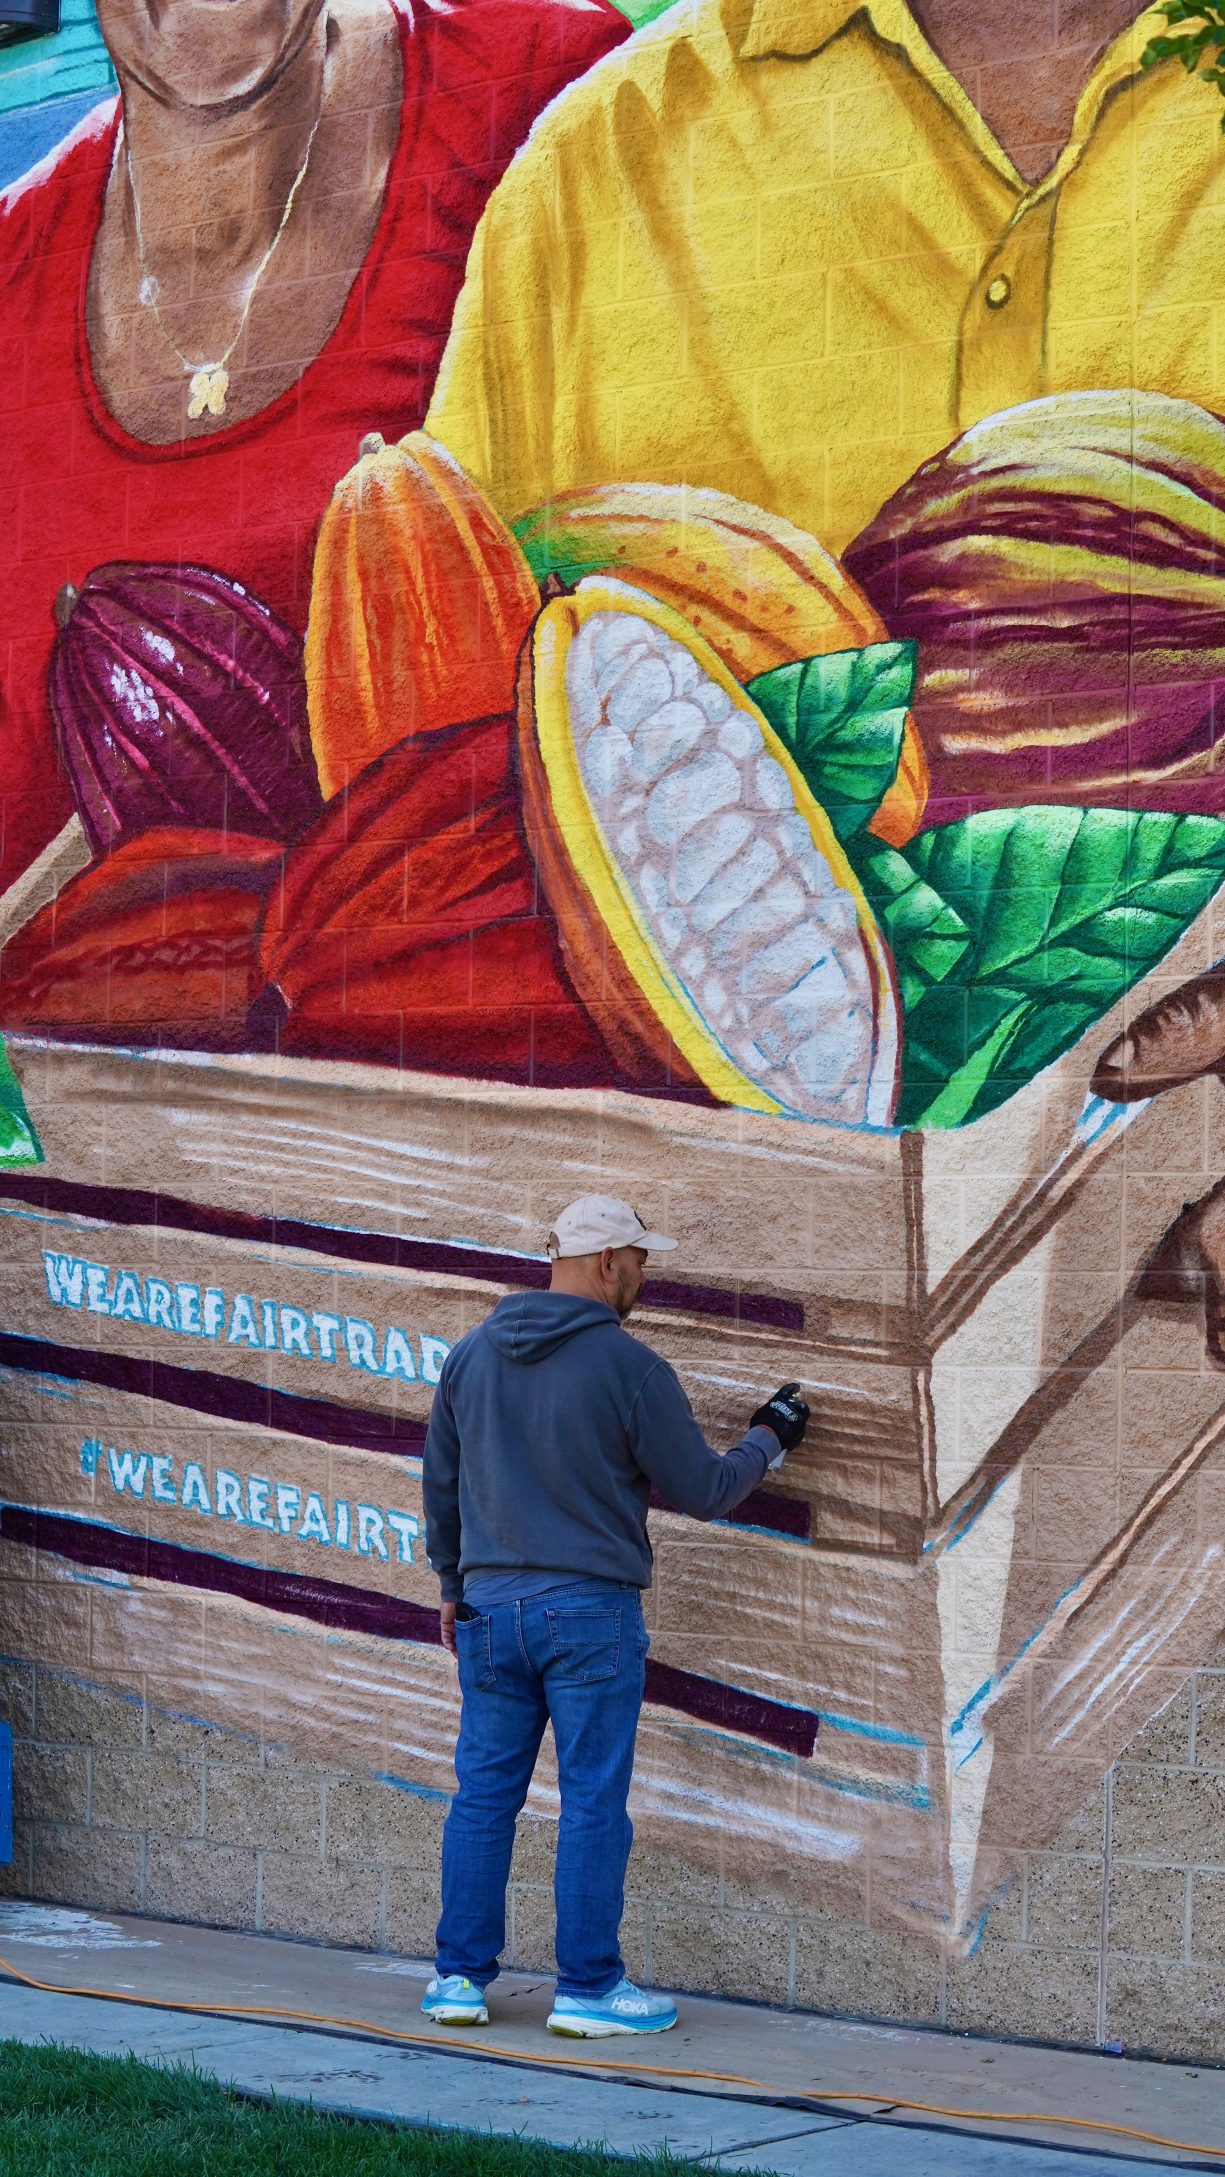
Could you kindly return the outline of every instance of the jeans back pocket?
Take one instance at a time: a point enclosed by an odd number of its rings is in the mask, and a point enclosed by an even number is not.
[[[560,1683],[586,1683],[614,1677],[619,1667],[621,1623],[620,1608],[574,1605],[549,1607],[546,1612],[553,1654],[559,1667],[553,1675]]]
[[[482,1614],[466,1619],[456,1618],[455,1631],[458,1671],[461,1691],[488,1690],[495,1682],[491,1643],[491,1618],[487,1615]]]

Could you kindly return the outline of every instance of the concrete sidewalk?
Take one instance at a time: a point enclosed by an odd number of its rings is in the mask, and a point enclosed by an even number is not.
[[[626,2155],[663,2146],[707,2169],[809,2177],[1103,2177],[1134,2169],[1225,2168],[1225,2073],[875,2027],[696,1998],[683,1999],[681,2026],[667,2037],[577,2052],[543,2031],[551,1987],[533,1976],[509,1975],[497,1984],[489,2030],[444,2036],[416,2011],[427,1968],[421,1963],[143,1920],[0,1903],[0,1957],[33,1979],[135,1997],[127,2004],[0,1984],[0,2036],[61,2042],[96,2052],[189,2063],[245,2092],[281,2094],[353,2115],[514,2133],[564,2146],[599,2141]],[[217,2010],[227,2005],[308,2011],[345,2024],[342,2030],[178,2014],[157,2006],[177,1999]],[[1057,2125],[1058,2114],[1095,2117],[1220,2151],[1221,2161]],[[967,2123],[901,2110],[900,2099],[972,2111]],[[840,2087],[865,2101],[787,2107],[788,2097],[829,2095]],[[365,2037],[381,2026],[421,2037],[409,2047]],[[653,2069],[728,2074],[727,2080],[651,2076]],[[1033,2124],[1002,2124],[997,2112],[1043,2112]],[[507,2050],[513,2061],[490,2060],[489,2047]]]

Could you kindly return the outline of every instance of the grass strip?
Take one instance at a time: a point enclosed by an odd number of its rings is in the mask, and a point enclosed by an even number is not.
[[[671,2177],[694,2166],[662,2150],[654,2155],[622,2158],[595,2147],[567,2149],[479,2132],[384,2126],[321,2112],[296,2101],[250,2101],[191,2068],[85,2054],[54,2044],[35,2046],[0,2040],[0,2177],[232,2177],[398,2177]],[[457,2067],[456,2102],[462,2104],[463,2066]],[[523,2130],[531,2133],[531,2105],[524,2105]]]

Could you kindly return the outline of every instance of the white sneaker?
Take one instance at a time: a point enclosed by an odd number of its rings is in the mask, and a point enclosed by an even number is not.
[[[483,1990],[479,1985],[460,1975],[439,1976],[435,1975],[428,1986],[421,2004],[421,2011],[434,2021],[450,2025],[485,2025],[490,2021]]]
[[[617,1985],[600,1998],[588,1999],[558,1994],[547,2022],[548,2029],[557,2034],[581,2038],[598,2038],[629,2034],[662,2032],[676,2026],[678,2014],[675,2002],[668,1996],[642,1990],[624,1976]]]

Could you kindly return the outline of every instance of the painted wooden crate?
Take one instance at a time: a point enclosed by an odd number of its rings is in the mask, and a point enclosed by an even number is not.
[[[1023,1850],[1044,1843],[1207,1648],[1221,1620],[1217,1505],[1225,1393],[1194,1312],[1137,1288],[1170,1221],[1225,1168],[1225,1102],[1215,1081],[1128,1110],[1089,1097],[1088,1080],[1124,1009],[999,1112],[960,1133],[870,1134],[603,1093],[515,1090],[333,1064],[127,1052],[14,1040],[11,1053],[47,1154],[43,1168],[2,1179],[5,1643],[163,1702],[445,1792],[456,1703],[421,1536],[420,1451],[433,1383],[445,1351],[503,1292],[544,1282],[543,1235],[558,1203],[592,1187],[625,1195],[682,1244],[650,1286],[636,1329],[678,1365],[708,1431],[729,1441],[773,1382],[798,1376],[814,1407],[809,1442],[727,1522],[707,1529],[658,1509],[651,1680],[636,1793],[638,1820],[679,1854],[754,1882],[791,1868],[811,1900],[964,1938]],[[1222,950],[1210,909],[1130,1007]]]

